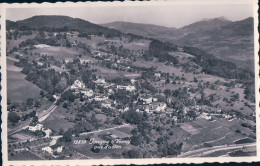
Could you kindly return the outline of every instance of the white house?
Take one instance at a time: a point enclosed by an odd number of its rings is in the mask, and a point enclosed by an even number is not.
[[[105,84],[106,82],[104,78],[100,78],[95,81],[93,81],[97,84]]]
[[[115,92],[111,89],[109,89],[108,92],[109,94],[113,94]]]
[[[84,89],[85,87],[84,83],[78,80],[75,80],[73,85],[71,86],[71,90],[80,89]]]
[[[129,85],[125,86],[121,85],[117,85],[117,89],[123,89],[131,92],[135,90],[136,89],[135,86]]]
[[[158,99],[151,96],[147,96],[143,97],[140,97],[139,100],[142,101],[144,101],[142,102],[146,104],[150,104],[150,103],[158,101]]]
[[[104,102],[103,104],[102,102],[102,106],[106,108],[111,108],[111,103],[107,102]]]
[[[166,109],[167,105],[164,103],[159,103],[156,108],[155,110],[158,112],[163,111]]]
[[[108,100],[108,97],[106,96],[95,96],[93,99],[96,101],[103,101]]]
[[[153,74],[157,77],[161,77],[161,75],[162,74],[158,73]]]
[[[130,81],[133,85],[136,81],[135,79],[131,79]]]
[[[33,132],[42,130],[43,126],[42,124],[37,124],[34,126],[30,126],[27,128],[31,131],[33,131]]]
[[[61,153],[63,150],[63,146],[59,146],[55,151],[59,153]]]
[[[44,130],[42,131],[45,132],[46,136],[44,137],[48,137],[47,138],[51,136],[49,135],[53,132],[49,129]]]
[[[92,97],[94,93],[93,90],[90,89],[88,90],[81,91],[82,94],[86,97]]]
[[[47,146],[47,147],[42,148],[42,150],[47,152],[51,154],[53,153],[53,149],[51,147]]]

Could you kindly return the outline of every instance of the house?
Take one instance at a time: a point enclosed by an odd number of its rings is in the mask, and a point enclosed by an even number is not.
[[[161,73],[156,73],[154,74],[156,78],[157,76],[158,78],[161,77]]]
[[[121,85],[117,85],[117,89],[124,89],[124,90],[132,92],[132,91],[136,90],[135,87],[136,86],[129,85],[125,86]]]
[[[46,135],[44,136],[47,138],[51,136],[49,135],[53,132],[49,129],[46,129],[42,131],[45,132]]]
[[[73,61],[71,58],[65,58],[64,60],[66,64]]]
[[[35,131],[39,131],[42,130],[43,126],[43,125],[38,123],[38,124],[31,126],[28,127],[29,130],[35,132]]]
[[[51,147],[47,146],[47,147],[42,148],[42,150],[47,152],[51,154],[53,153],[53,149]]]
[[[136,81],[135,79],[131,79],[130,81],[133,85]]]
[[[105,102],[101,104],[103,107],[107,108],[111,108],[111,103],[109,102]]]
[[[93,81],[97,84],[105,84],[106,82],[104,78],[100,78],[95,81]]]
[[[172,118],[174,121],[175,122],[179,121],[178,120],[177,116],[172,116]]]
[[[82,64],[87,63],[92,63],[92,61],[87,59],[80,59],[80,63]]]
[[[138,99],[144,103],[142,104],[150,104],[150,103],[158,101],[158,98],[155,98],[151,96],[143,96],[145,97],[141,97]]]
[[[109,94],[113,94],[115,92],[111,89],[109,89],[108,92]]]
[[[98,101],[103,101],[108,100],[108,97],[106,96],[95,96],[93,99],[93,100]]]
[[[85,96],[83,97],[92,97],[94,93],[93,90],[89,89],[90,90],[84,90],[80,92]]]
[[[204,112],[200,115],[205,119],[207,120],[211,120],[213,118],[211,116]]]
[[[56,149],[55,150],[56,152],[61,153],[63,150],[63,146],[60,146]]]
[[[227,119],[229,119],[234,118],[230,115],[224,114],[222,116]]]
[[[78,80],[75,80],[73,85],[71,86],[71,90],[80,89],[84,89],[85,87],[84,83]]]
[[[110,137],[114,139],[120,138],[119,137],[113,134],[111,134]]]
[[[155,106],[156,108],[154,109],[158,112],[160,112],[165,110],[167,106],[165,103],[159,103],[159,104]]]

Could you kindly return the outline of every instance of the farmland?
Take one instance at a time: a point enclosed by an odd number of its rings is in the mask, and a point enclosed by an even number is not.
[[[57,159],[78,159],[131,158],[193,157],[197,156],[212,157],[227,155],[255,154],[253,147],[256,140],[256,129],[254,91],[254,74],[230,62],[225,61],[196,48],[176,44],[119,32],[92,24],[83,20],[77,20],[93,28],[73,29],[60,28],[24,30],[18,27],[7,31],[10,42],[7,48],[8,58],[7,63],[8,99],[8,124],[10,144],[9,156],[22,155],[23,153],[15,153],[20,146],[27,146],[31,148],[29,152],[48,160]],[[50,20],[60,21],[59,16],[41,16]],[[22,35],[15,36],[12,32],[27,34],[26,38]],[[70,21],[74,20],[67,17],[61,17],[65,20]],[[33,17],[34,22],[44,20]],[[114,143],[119,140],[125,143]],[[83,31],[93,30],[88,33]],[[17,36],[17,41],[12,40]]]

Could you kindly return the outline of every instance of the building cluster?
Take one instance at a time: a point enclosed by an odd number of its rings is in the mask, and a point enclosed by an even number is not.
[[[42,124],[38,123],[36,124],[30,125],[28,126],[28,130],[34,132],[39,131],[43,131],[46,135],[45,134],[46,139],[48,137],[50,137],[50,134],[53,132],[49,129],[44,128]]]

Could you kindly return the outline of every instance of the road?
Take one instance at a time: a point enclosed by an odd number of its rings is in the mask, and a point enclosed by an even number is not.
[[[239,149],[247,147],[256,146],[256,143],[248,143],[246,144],[239,144],[227,145],[215,146],[207,148],[203,148],[195,150],[190,151],[183,153],[178,156],[179,158],[188,157],[199,157],[210,154],[214,152],[226,150],[230,150]]]
[[[38,116],[38,120],[39,122],[43,122],[57,107],[56,103],[59,99],[62,93],[63,93],[70,89],[70,86],[68,87],[58,96],[57,97],[53,104],[47,109],[45,114],[41,115]],[[24,123],[9,131],[8,130],[8,135],[12,135],[24,129],[28,128],[28,127],[32,120],[30,120]]]
[[[110,130],[116,129],[124,127],[129,126],[129,124],[124,124],[122,125],[113,127],[105,129],[98,130],[89,132],[85,132],[78,134],[81,136],[91,134],[97,133]],[[63,137],[60,135],[58,136],[51,136],[51,138],[56,139]],[[73,136],[75,136],[74,134]]]
[[[124,124],[122,125],[113,127],[105,129],[99,130],[88,132],[81,133],[79,134],[80,136],[85,135],[96,133],[103,132],[103,131],[107,131],[120,128],[125,127],[130,125],[128,124]],[[59,136],[52,136],[48,137],[52,139],[52,140],[56,140],[62,137],[62,135],[57,135]],[[31,142],[40,139],[38,138],[33,138],[28,141],[31,141]],[[18,141],[15,143],[23,143],[27,142],[27,140],[22,140],[24,141]],[[54,144],[57,142],[52,143]],[[73,136],[75,136],[74,134]]]

